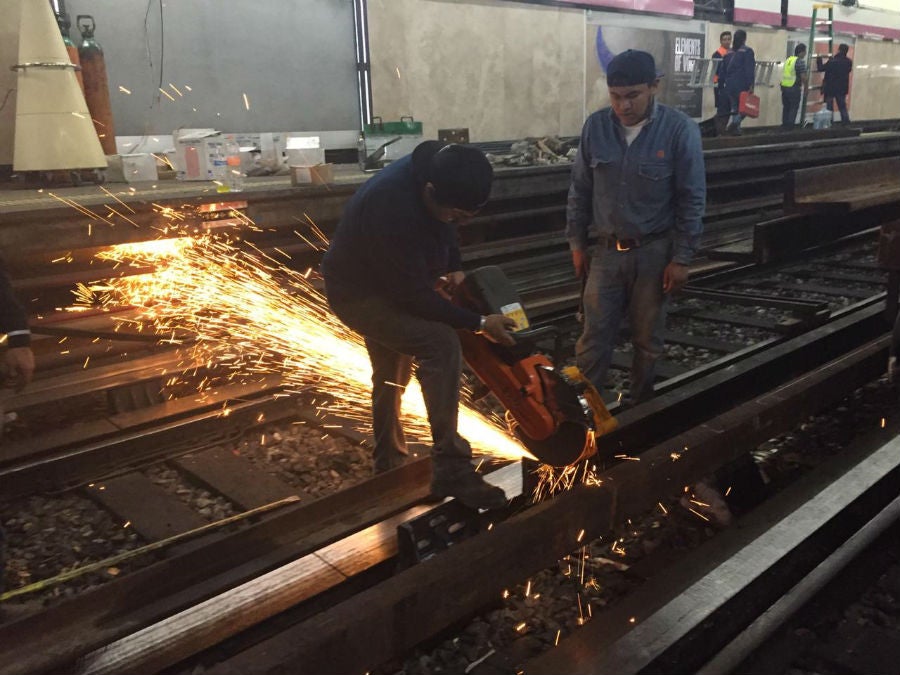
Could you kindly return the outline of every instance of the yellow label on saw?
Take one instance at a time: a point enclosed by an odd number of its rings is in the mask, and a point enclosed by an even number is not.
[[[524,310],[520,303],[512,303],[514,304],[505,305],[500,308],[501,313],[505,316],[513,319],[516,323],[515,331],[528,329],[530,325]]]

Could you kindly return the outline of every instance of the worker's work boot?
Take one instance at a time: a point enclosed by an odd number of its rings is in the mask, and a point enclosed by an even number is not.
[[[406,463],[408,456],[394,450],[382,453],[375,457],[373,469],[375,475],[383,473],[402,466]]]
[[[466,461],[464,466],[441,466],[440,461],[436,459],[431,487],[432,496],[439,499],[451,496],[456,498],[469,508],[488,509],[497,509],[506,506],[507,500],[505,493],[502,489],[487,483],[481,475],[476,472],[470,463]]]

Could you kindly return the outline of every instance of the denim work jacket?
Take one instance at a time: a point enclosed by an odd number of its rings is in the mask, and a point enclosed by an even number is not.
[[[674,229],[674,262],[689,264],[699,244],[706,198],[705,168],[699,126],[680,111],[654,102],[649,120],[629,147],[626,143],[623,128],[610,107],[590,115],[583,128],[579,149],[572,172],[572,181],[568,195],[566,236],[573,251],[587,249],[589,227],[592,223],[600,236],[633,239],[664,235]]]

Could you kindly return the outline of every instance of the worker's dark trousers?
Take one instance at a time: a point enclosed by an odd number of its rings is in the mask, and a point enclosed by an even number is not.
[[[800,107],[802,92],[799,87],[787,87],[781,86],[781,92],[783,109],[782,124],[782,128],[787,129],[791,129],[795,126],[798,112]]]
[[[576,343],[576,364],[584,375],[602,392],[607,386],[607,374],[623,320],[627,315],[633,348],[630,391],[631,402],[637,403],[652,398],[654,391],[655,365],[664,348],[663,333],[665,327],[667,298],[663,291],[664,270],[672,258],[672,242],[667,238],[660,238],[628,251],[620,251],[598,247],[591,260],[589,272],[583,295],[584,321],[583,333]]]
[[[842,123],[846,124],[850,122],[849,115],[846,104],[846,95],[839,96],[826,96],[825,99],[826,108],[833,113],[834,112],[835,102],[840,113]]]
[[[410,379],[413,361],[417,363],[416,374],[422,391],[432,435],[435,473],[450,476],[471,471],[471,446],[457,434],[460,380],[462,359],[460,343],[455,330],[449,325],[416,317],[381,299],[367,298],[363,301],[329,300],[333,311],[349,327],[364,336],[373,369],[372,411],[375,440],[375,471],[384,471],[398,464],[406,452],[404,435],[399,418],[401,396]]]

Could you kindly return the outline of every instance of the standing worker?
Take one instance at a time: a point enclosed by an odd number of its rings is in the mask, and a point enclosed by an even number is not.
[[[363,185],[349,201],[321,266],[328,300],[336,315],[349,327],[364,336],[373,369],[372,411],[375,440],[375,472],[382,472],[402,464],[407,449],[399,416],[401,395],[410,379],[414,359],[433,437],[433,467],[432,492],[435,497],[454,496],[471,508],[499,508],[506,504],[504,491],[485,482],[473,467],[471,445],[457,433],[462,352],[456,329],[480,330],[496,342],[508,345],[515,343],[509,331],[516,323],[501,314],[483,316],[451,303],[434,289],[443,274],[452,286],[464,280],[455,226],[469,222],[488,201],[494,170],[483,153],[475,147],[427,141],[417,146],[413,153],[393,163]]]
[[[838,52],[824,64],[822,55],[816,57],[818,72],[824,72],[823,95],[827,109],[833,114],[835,100],[840,112],[842,124],[848,124],[850,120],[846,104],[846,97],[849,92],[849,79],[852,68],[852,60],[848,57],[849,45],[843,43],[839,45]]]
[[[743,92],[753,92],[755,81],[755,55],[753,50],[746,45],[747,33],[740,28],[733,35],[732,51],[723,58],[719,68],[719,77],[724,80],[724,88],[728,96],[731,116],[726,132],[741,135],[741,124],[745,116],[740,111],[740,97]]]
[[[716,111],[714,121],[717,136],[723,135],[730,115],[730,104],[726,93],[724,90],[723,81],[720,81],[718,70],[721,61],[730,50],[732,41],[732,33],[729,31],[723,31],[720,35],[720,44],[712,56],[714,74],[713,78],[714,90],[714,100]]]
[[[629,49],[613,58],[606,72],[611,106],[590,114],[583,128],[568,196],[566,235],[571,249],[576,275],[586,281],[584,293],[584,329],[576,345],[577,365],[598,389],[603,388],[623,316],[628,315],[634,349],[630,388],[631,401],[640,402],[653,396],[654,366],[662,351],[667,297],[687,282],[689,264],[699,244],[707,190],[699,126],[681,112],[655,101],[659,78],[652,54]],[[592,222],[599,232],[593,259],[588,258],[588,228]]]
[[[797,44],[794,50],[794,55],[785,60],[781,85],[782,103],[783,107],[782,128],[786,130],[792,129],[795,125],[802,97],[802,92],[807,83],[807,74],[806,59],[807,47],[803,44]]]

